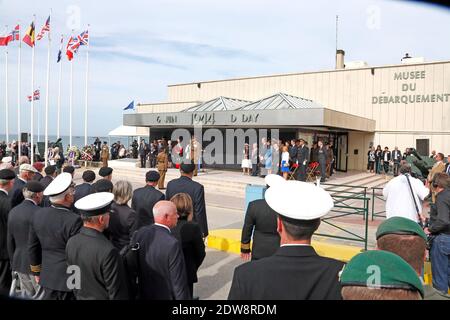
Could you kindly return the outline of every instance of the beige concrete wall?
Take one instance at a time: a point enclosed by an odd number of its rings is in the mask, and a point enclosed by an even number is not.
[[[363,171],[367,169],[367,154],[370,142],[374,141],[374,134],[361,132],[349,132],[348,139],[348,170],[359,170]],[[355,148],[358,150],[358,154],[356,156],[354,153]]]
[[[168,101],[192,101],[197,100],[204,101],[223,96],[254,101],[268,96],[278,92],[282,92],[314,100],[327,108],[376,120],[377,139],[390,146],[395,144],[407,146],[416,135],[430,136],[430,146],[445,153],[450,153],[450,116],[450,97],[443,101],[427,102],[374,104],[372,97],[406,95],[450,94],[450,61],[440,62],[389,66],[368,68],[279,75],[206,82],[201,82],[201,88],[198,88],[197,83],[168,86]],[[425,71],[425,79],[403,80],[394,80],[394,74],[400,72],[417,72]],[[416,90],[403,91],[405,85],[412,85]]]

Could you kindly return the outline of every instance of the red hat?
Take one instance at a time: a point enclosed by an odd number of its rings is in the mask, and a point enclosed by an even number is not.
[[[41,172],[44,167],[45,166],[43,162],[35,162],[33,165],[33,166],[37,171]]]

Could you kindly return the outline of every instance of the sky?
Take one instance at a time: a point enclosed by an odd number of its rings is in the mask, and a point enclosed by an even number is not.
[[[59,70],[56,58],[62,33],[67,38],[73,30],[75,35],[89,27],[90,39],[88,92],[89,117],[88,136],[104,136],[111,130],[122,124],[123,109],[133,100],[137,103],[165,102],[167,98],[167,85],[179,83],[252,76],[333,69],[335,64],[336,32],[336,15],[339,16],[338,47],[346,52],[346,61],[362,60],[374,66],[399,63],[406,52],[413,56],[425,57],[425,61],[450,60],[450,11],[437,6],[416,2],[387,0],[383,1],[369,0],[323,0],[307,1],[285,0],[134,0],[121,1],[89,0],[52,1],[0,0],[0,34],[8,24],[8,31],[20,22],[23,33],[36,13],[36,34],[40,31],[51,10],[52,14],[51,26],[52,30],[49,99],[49,135],[55,134]],[[84,121],[86,62],[86,47],[82,47],[73,59],[73,135],[84,135]],[[18,53],[17,42],[12,42],[8,49],[9,130],[12,135],[17,135],[17,98]],[[31,49],[23,43],[21,65],[21,94],[20,98],[22,131],[30,131],[30,103],[26,100],[31,91]],[[37,43],[35,53],[35,88],[41,89],[41,100],[35,103],[36,112],[41,112],[41,134],[44,126],[48,40],[46,38]],[[65,58],[62,65],[61,108],[61,135],[69,134],[69,103],[70,71],[69,62]],[[5,133],[5,70],[5,46],[0,48],[0,132]]]

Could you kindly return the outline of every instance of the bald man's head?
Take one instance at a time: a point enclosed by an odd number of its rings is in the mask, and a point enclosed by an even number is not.
[[[170,228],[177,226],[178,216],[176,207],[174,203],[170,201],[163,200],[158,202],[157,202],[153,208],[153,214],[155,223],[158,223],[166,226]]]

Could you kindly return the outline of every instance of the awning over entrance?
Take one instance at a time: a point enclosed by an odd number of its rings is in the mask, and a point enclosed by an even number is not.
[[[142,136],[148,136],[149,134],[149,130],[147,127],[139,128],[141,127],[131,126],[121,125],[108,133],[108,136],[118,137],[121,136],[131,137]]]
[[[329,109],[313,101],[280,93],[243,106],[238,109],[230,110],[216,109],[200,110],[196,111],[195,107],[180,112],[160,113],[146,113],[124,114],[123,123],[128,126],[153,127],[158,128],[189,128],[194,126],[232,128],[284,128],[317,127],[370,132],[375,132],[375,121],[370,119]]]

